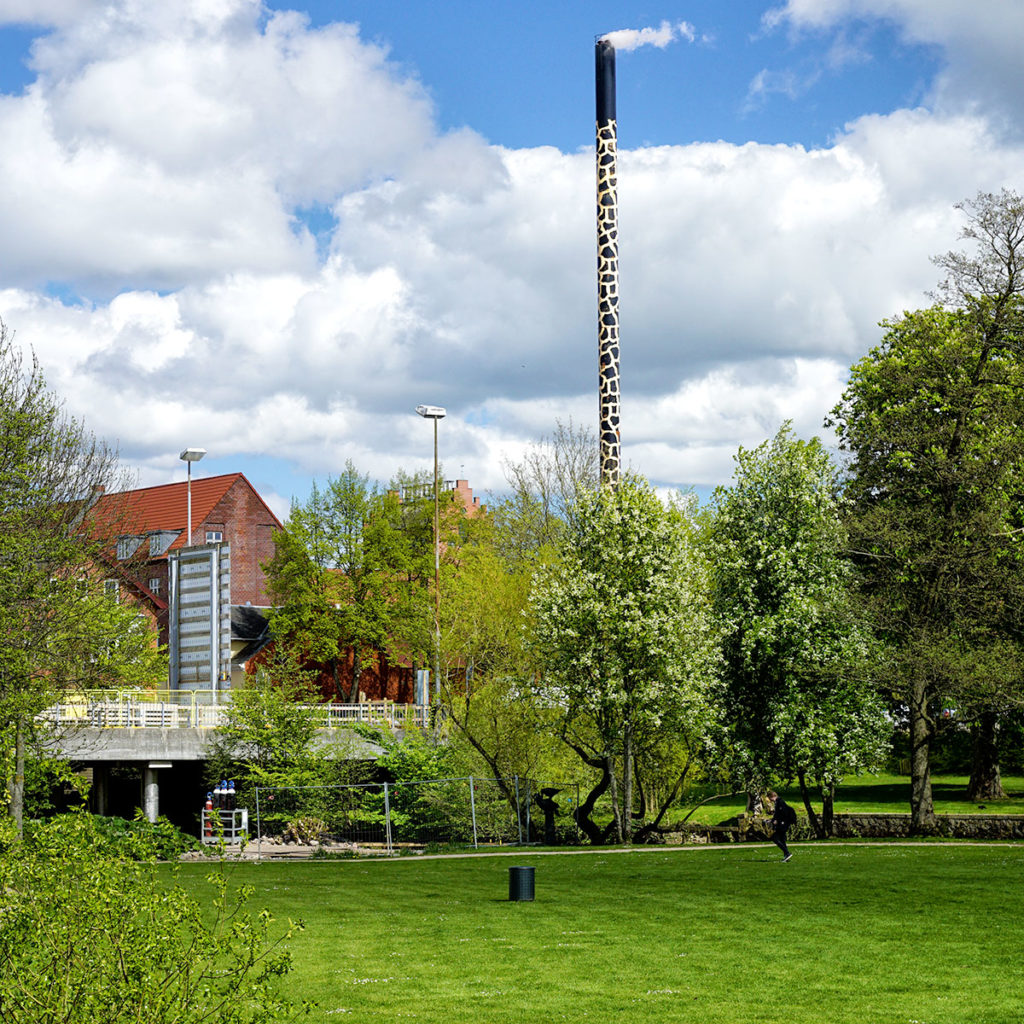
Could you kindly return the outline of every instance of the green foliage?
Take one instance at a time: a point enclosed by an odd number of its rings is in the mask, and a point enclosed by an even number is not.
[[[391,781],[401,783],[443,778],[454,773],[453,750],[448,744],[437,742],[428,735],[416,730],[409,730],[402,738],[382,737],[385,749],[377,759],[377,765]]]
[[[1020,668],[1024,651],[1024,537],[1019,497],[1024,479],[1024,435],[1019,414],[1024,372],[1017,347],[988,342],[977,321],[981,307],[964,311],[935,308],[909,313],[888,323],[883,343],[852,368],[849,384],[833,414],[842,447],[851,454],[847,491],[851,504],[849,526],[865,595],[878,630],[889,641],[892,690],[909,709],[916,812],[923,827],[931,818],[927,767],[941,703],[998,711],[1020,706],[1024,689]]]
[[[626,476],[618,488],[579,493],[572,509],[562,559],[536,571],[529,605],[533,619],[529,642],[542,672],[538,683],[544,699],[562,711],[563,732],[589,765],[610,768],[611,758],[622,756],[624,833],[631,829],[634,753],[666,730],[698,744],[712,714],[709,693],[714,682],[717,655],[708,595],[707,567],[699,546],[691,507],[664,505],[645,481]]]
[[[918,829],[933,824],[929,778],[930,749],[942,700],[952,700],[987,723],[989,761],[997,746],[993,733],[997,715],[1021,704],[1024,682],[1019,669],[1024,642],[1021,493],[1024,480],[1024,432],[1019,415],[1024,369],[1024,199],[1007,189],[958,204],[968,217],[961,237],[973,242],[973,252],[949,252],[933,261],[947,273],[938,290],[942,304],[886,321],[883,342],[853,367],[848,386],[831,420],[849,457],[850,535],[878,630],[889,642],[892,688],[909,713],[913,789],[911,804]],[[988,772],[998,780],[998,765],[988,764]]]
[[[117,456],[65,413],[59,401],[48,391],[40,368],[34,360],[26,367],[5,325],[0,320],[0,743],[0,765],[11,784],[11,813],[21,821],[24,797],[20,781],[25,758],[30,756],[35,717],[62,692],[74,687],[150,683],[166,674],[166,663],[149,628],[140,621],[134,609],[106,596],[102,581],[108,574],[120,578],[121,568],[111,568],[116,537],[123,525],[115,516],[99,523],[89,513],[97,494],[118,487]]]
[[[760,786],[774,773],[788,778],[805,773],[831,788],[846,774],[875,768],[883,762],[891,729],[872,683],[872,639],[852,604],[851,568],[844,556],[846,536],[841,521],[836,472],[819,440],[796,440],[786,423],[771,441],[737,454],[733,485],[715,491],[710,536],[715,610],[721,621],[725,680],[724,703],[726,732],[723,746],[741,785]]]
[[[0,944],[0,1018],[7,1024],[38,1024],[44,1020],[74,1024],[186,1024],[214,1019],[225,1024],[269,1024],[292,1019],[304,1009],[282,995],[279,981],[290,969],[290,954],[268,937],[272,916],[246,908],[253,891],[249,886],[232,893],[222,870],[208,876],[209,893],[200,901],[157,869],[152,860],[164,836],[133,831],[114,836],[86,814],[68,814],[34,827],[24,841],[5,844],[0,854],[0,886],[4,899]],[[302,926],[290,925],[286,939]]]
[[[422,501],[403,505],[394,492],[381,492],[349,461],[340,477],[328,479],[325,491],[315,485],[305,504],[295,503],[285,527],[275,535],[275,554],[265,568],[276,607],[270,621],[278,644],[286,646],[304,661],[328,666],[337,697],[350,702],[358,699],[360,674],[366,661],[377,653],[422,655],[428,644],[426,581],[432,576],[432,520],[427,537],[423,537]],[[349,682],[343,666],[353,651],[353,672]]]
[[[223,722],[213,733],[207,753],[207,767],[210,781],[227,777],[235,780],[238,806],[255,807],[255,787],[266,789],[339,785],[363,781],[367,771],[366,763],[352,758],[353,739],[344,733],[327,736],[318,733],[325,723],[323,713],[309,702],[309,692],[301,682],[289,684],[272,680],[267,672],[260,672],[234,693]],[[264,820],[284,824],[292,817],[291,812],[281,805],[276,812],[264,805]]]
[[[196,838],[183,832],[163,816],[152,822],[148,821],[141,810],[137,810],[133,820],[110,816],[95,816],[90,819],[91,839],[96,850],[105,856],[135,860],[176,860],[184,853],[201,849],[201,845]],[[30,843],[39,841],[54,826],[49,822],[36,821],[26,826],[26,840]]]
[[[527,566],[510,563],[504,559],[493,541],[493,531],[478,527],[476,539],[472,543],[462,544],[452,555],[452,567],[445,581],[444,598],[441,606],[442,652],[448,668],[446,684],[454,694],[471,688],[475,679],[489,680],[499,675],[521,675],[529,661],[523,648],[522,621],[530,586],[531,571]]]
[[[681,510],[665,507],[646,483],[627,477],[617,490],[604,489],[579,496],[568,546],[560,563],[540,569],[534,577],[530,606],[536,621],[529,641],[543,665],[545,691],[562,702],[568,717],[586,716],[596,722],[610,748],[620,746],[623,722],[628,718],[637,729],[658,729],[667,717],[675,724],[702,704],[714,664],[713,637],[705,587],[707,573]]]

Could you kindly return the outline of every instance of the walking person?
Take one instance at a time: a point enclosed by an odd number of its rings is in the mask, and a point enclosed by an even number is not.
[[[786,840],[788,829],[796,823],[797,817],[795,810],[789,805],[774,791],[770,791],[768,795],[773,804],[773,811],[771,822],[773,831],[771,836],[772,842],[776,844],[782,852],[784,862],[788,861],[793,855],[788,848]]]

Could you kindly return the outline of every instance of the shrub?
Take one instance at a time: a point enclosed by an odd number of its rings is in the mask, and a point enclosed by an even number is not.
[[[133,820],[116,817],[94,816],[92,820],[97,846],[111,856],[128,858],[134,860],[177,860],[183,853],[200,849],[201,845],[198,839],[183,832],[162,816],[151,824],[139,810]],[[30,839],[38,828],[54,827],[39,822],[26,824],[27,835]]]
[[[305,845],[314,845],[320,841],[327,828],[326,823],[321,819],[314,817],[300,817],[289,822],[283,836],[285,840]]]
[[[164,836],[130,829],[120,833],[91,815],[75,813],[34,825],[22,842],[0,835],[0,891],[5,895],[0,912],[0,1019],[7,1024],[29,1024],[58,1020],[67,1024],[125,1024],[144,1020],[148,1024],[196,1024],[213,1019],[224,1024],[267,1024],[288,1020],[307,1007],[291,1004],[278,993],[277,980],[290,970],[290,958],[280,945],[302,925],[290,925],[283,940],[269,940],[270,915],[247,910],[251,887],[231,893],[223,869],[210,875],[215,897],[201,905],[153,862]]]

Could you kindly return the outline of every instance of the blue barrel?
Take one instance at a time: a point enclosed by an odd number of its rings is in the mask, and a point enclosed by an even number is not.
[[[516,866],[509,869],[509,901],[534,901],[534,866]]]

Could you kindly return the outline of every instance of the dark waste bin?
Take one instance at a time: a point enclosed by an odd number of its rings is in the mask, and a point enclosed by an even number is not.
[[[516,866],[509,869],[509,901],[534,901],[534,866]]]

